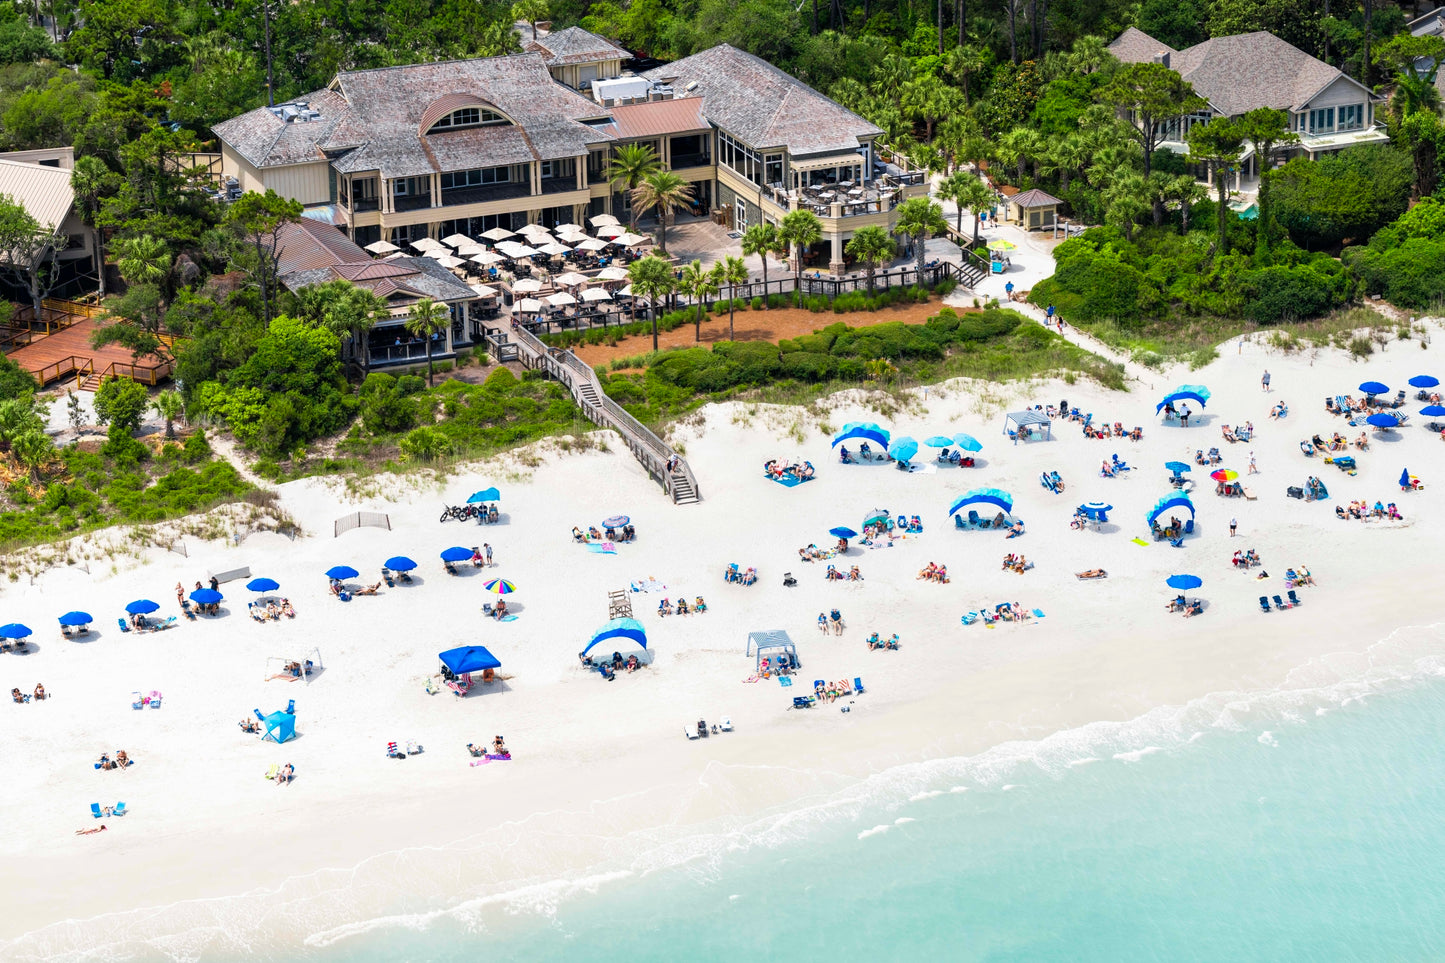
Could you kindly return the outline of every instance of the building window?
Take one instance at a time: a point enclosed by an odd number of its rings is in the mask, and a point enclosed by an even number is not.
[[[1335,126],[1334,117],[1335,111],[1333,107],[1314,109],[1309,112],[1309,133],[1314,134],[1334,132]]]
[[[452,129],[490,124],[506,123],[505,118],[493,111],[484,108],[470,107],[457,110],[437,121],[431,129],[436,130]]]
[[[783,154],[766,154],[765,163],[765,180],[767,185],[781,186],[783,181]]]
[[[1363,104],[1357,105],[1343,106],[1339,108],[1339,113],[1337,129],[1341,131],[1350,131],[1363,129],[1365,109]]]

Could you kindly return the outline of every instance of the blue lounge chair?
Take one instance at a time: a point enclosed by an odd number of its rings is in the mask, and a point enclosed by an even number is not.
[[[955,528],[959,530],[966,530],[967,528],[962,517],[963,516],[955,515],[954,520]]]
[[[976,611],[970,611],[965,613],[961,616],[961,620],[964,625],[972,625],[979,617],[979,613]]]
[[[815,680],[813,684],[815,691],[821,687],[825,684],[824,680]]]
[[[1270,607],[1267,596],[1260,596],[1258,599],[1262,612],[1270,612]]]
[[[122,633],[127,633],[131,631],[131,628],[124,618],[118,618],[118,625]]]
[[[861,680],[861,677],[856,677],[853,681],[855,694],[861,694],[865,691],[864,686]]]
[[[1295,590],[1291,589],[1286,594],[1292,605],[1299,605],[1300,603]]]
[[[118,802],[113,811],[113,815],[118,816],[123,816],[126,812],[126,804],[123,802]]]
[[[290,699],[286,710],[287,714],[295,714],[295,699]]]
[[[1171,546],[1178,548],[1183,547],[1183,537],[1182,535],[1178,537],[1170,540]]]
[[[1281,609],[1288,607],[1282,600],[1280,595],[1277,594],[1272,596],[1272,599],[1276,608]]]
[[[802,697],[794,696],[792,702],[793,708],[811,708],[813,704],[813,699],[810,697]]]
[[[102,818],[103,814],[100,805],[97,803],[91,803],[90,806],[91,811],[94,818]]]
[[[1183,530],[1185,534],[1192,534],[1194,529],[1194,519],[1190,517],[1186,522]]]

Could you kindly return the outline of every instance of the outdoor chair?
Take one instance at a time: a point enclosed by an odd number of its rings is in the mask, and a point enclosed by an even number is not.
[[[126,812],[126,805],[123,801],[117,803],[113,810],[113,816],[123,816]]]
[[[102,818],[103,814],[100,805],[97,803],[91,803],[90,806],[91,812],[94,818]]]
[[[1291,589],[1286,594],[1292,605],[1299,605],[1300,603],[1295,590]]]
[[[853,689],[856,694],[862,694],[864,691],[864,687],[860,677],[856,677],[853,681]]]
[[[1260,596],[1258,599],[1259,604],[1263,612],[1270,612],[1270,607],[1267,596]]]
[[[1272,596],[1272,599],[1276,608],[1283,609],[1287,607],[1282,600],[1280,595],[1277,594]]]

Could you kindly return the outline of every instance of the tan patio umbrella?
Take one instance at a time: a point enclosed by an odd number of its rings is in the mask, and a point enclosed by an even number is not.
[[[424,256],[430,258],[439,260],[443,258],[452,256],[452,252],[444,247],[438,247],[429,249],[424,252]]]
[[[611,295],[605,288],[588,288],[582,292],[582,299],[589,302],[606,301],[611,300]]]
[[[597,227],[595,233],[601,238],[613,238],[628,233],[624,227],[616,224],[606,224]]]
[[[524,298],[516,303],[517,310],[522,313],[533,312],[540,312],[543,307],[542,302],[536,299],[528,298]]]
[[[487,285],[475,284],[470,287],[478,297],[485,298],[495,297],[499,295],[499,290]]]
[[[590,218],[588,223],[593,227],[597,227],[603,225],[615,225],[619,223],[618,219],[612,215],[604,213]]]
[[[594,238],[590,238],[576,244],[574,249],[594,252],[604,250],[608,245],[607,241]]]
[[[480,236],[489,240],[496,241],[501,241],[511,237],[515,236],[515,232],[499,227],[495,227],[485,232]]]
[[[444,267],[451,269],[465,264],[464,260],[451,255],[445,255],[435,260]]]
[[[613,244],[625,247],[632,247],[646,243],[651,239],[644,236],[629,233],[625,233],[611,240]]]
[[[489,265],[501,262],[507,259],[503,255],[490,251],[485,251],[470,257],[471,262],[483,265]]]
[[[455,233],[441,239],[442,243],[454,248],[474,243],[470,237],[459,233]]]
[[[553,278],[554,283],[566,287],[573,287],[587,283],[590,279],[586,276],[576,272],[567,272]]]
[[[539,291],[543,285],[541,281],[533,278],[522,278],[514,281],[511,285],[513,292],[518,293],[534,293]]]
[[[469,258],[485,252],[488,248],[475,242],[468,242],[467,244],[459,245],[456,250],[457,256]]]
[[[389,241],[381,240],[365,246],[365,250],[374,254],[386,254],[398,251],[401,249]]]
[[[424,251],[438,248],[443,246],[437,240],[427,237],[414,241],[409,245],[414,249],[420,251]]]
[[[581,231],[582,229],[581,225],[570,223],[557,225],[553,230],[558,233],[573,231]]]
[[[616,291],[617,296],[631,297],[633,293],[631,284],[629,284]]]
[[[596,275],[596,279],[607,281],[623,280],[630,276],[628,271],[623,268],[613,266],[605,268]]]
[[[548,296],[543,300],[552,306],[559,307],[576,304],[578,300],[572,295],[565,292],[560,292]]]
[[[547,254],[555,257],[565,255],[571,252],[572,249],[555,241],[552,241],[541,245],[538,249],[541,253]]]

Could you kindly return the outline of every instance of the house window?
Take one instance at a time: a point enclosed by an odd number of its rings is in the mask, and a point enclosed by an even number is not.
[[[441,173],[440,178],[441,189],[445,190],[478,186],[482,184],[482,171],[478,169],[464,171]]]
[[[1363,129],[1365,108],[1363,104],[1340,106],[1337,129],[1341,131],[1350,131]]]
[[[768,154],[765,159],[766,169],[765,180],[767,184],[781,186],[783,181],[783,154]]]
[[[1335,111],[1333,107],[1314,109],[1309,112],[1309,133],[1313,134],[1334,132],[1335,126]]]
[[[436,122],[431,129],[436,130],[451,129],[489,124],[506,123],[505,118],[493,111],[484,108],[470,107],[454,111]]]
[[[408,181],[404,179],[398,179],[394,181],[394,195],[398,197],[407,196],[409,192],[408,187]]]

